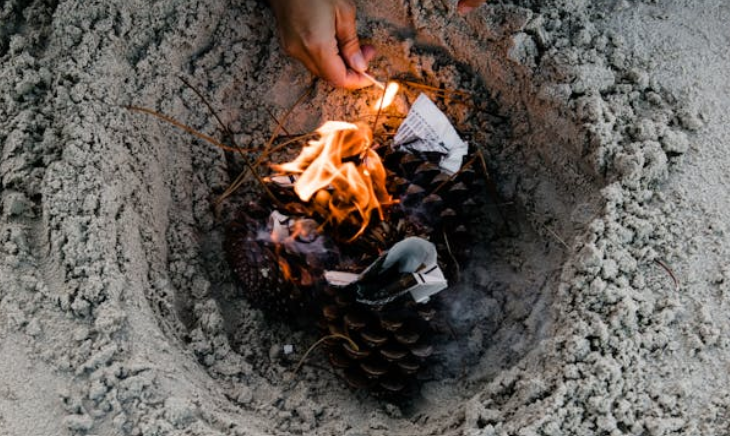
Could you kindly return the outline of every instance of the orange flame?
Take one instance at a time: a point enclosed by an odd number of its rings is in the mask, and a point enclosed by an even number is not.
[[[297,240],[301,238],[307,240],[313,239],[317,237],[316,223],[313,220],[303,219],[290,220],[282,215],[276,216],[270,217],[270,224],[273,224],[270,236],[271,240],[275,245],[275,250],[280,272],[285,279],[296,284],[304,284],[307,280],[311,280],[304,270],[291,265],[284,256],[284,252],[289,252],[289,246],[295,244]],[[286,220],[272,223],[271,219],[279,221],[280,217],[286,218]],[[299,274],[295,274],[293,268],[297,269]]]
[[[279,270],[285,280],[293,282],[295,279],[290,266],[286,259],[282,256],[278,249],[277,252],[277,259],[279,267]]]
[[[399,85],[395,82],[389,82],[382,97],[378,99],[378,100],[373,107],[373,111],[378,111],[386,108],[390,106],[394,101],[397,94],[399,90]]]
[[[352,241],[364,232],[375,210],[383,218],[382,206],[394,203],[392,198],[386,191],[386,171],[379,156],[371,149],[372,141],[372,131],[366,124],[355,124],[337,121],[328,121],[317,130],[320,137],[310,141],[297,158],[290,162],[273,166],[274,170],[287,174],[300,174],[293,188],[303,202],[313,201],[316,207],[324,211],[325,218],[337,225],[349,223],[359,226],[359,231],[352,237]]]

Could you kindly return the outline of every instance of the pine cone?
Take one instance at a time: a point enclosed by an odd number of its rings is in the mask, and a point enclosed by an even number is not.
[[[242,290],[246,299],[254,306],[270,313],[290,312],[296,308],[291,307],[292,296],[298,293],[295,289],[293,283],[288,280],[280,269],[281,267],[276,255],[272,248],[258,239],[257,234],[258,228],[262,227],[262,222],[254,218],[257,214],[249,215],[241,211],[237,220],[229,224],[227,229],[225,249],[229,264],[242,285]]]
[[[396,151],[391,151],[384,158],[385,166],[391,173],[388,188],[392,195],[399,200],[399,204],[393,207],[385,221],[373,224],[358,243],[362,246],[372,245],[382,252],[401,240],[410,236],[419,236],[436,244],[441,262],[450,270],[455,268],[454,261],[465,262],[470,251],[470,223],[479,205],[479,198],[476,194],[484,191],[481,179],[477,179],[475,169],[466,168],[453,175],[445,174],[435,163],[428,160],[428,156],[417,156],[413,154]]]
[[[334,336],[328,343],[327,349],[329,360],[333,367],[340,371],[349,385],[354,388],[366,388],[387,393],[405,393],[412,390],[416,383],[415,377],[433,351],[430,339],[433,332],[431,321],[435,315],[434,303],[416,304],[408,294],[383,306],[365,304],[358,301],[352,289],[340,289],[328,288],[328,294],[323,298],[322,315],[327,333]],[[356,349],[349,341],[342,340],[342,336],[348,337],[357,347]]]
[[[242,291],[245,297],[253,306],[261,309],[267,314],[289,319],[312,317],[312,307],[314,295],[312,289],[321,278],[325,269],[331,267],[336,251],[329,248],[330,241],[318,238],[319,249],[303,253],[291,252],[285,244],[275,242],[268,235],[273,231],[268,224],[270,212],[253,203],[249,203],[246,212],[240,211],[237,219],[227,225],[225,250],[229,264],[242,286]]]
[[[354,388],[365,388],[391,394],[404,394],[411,391],[434,350],[432,340],[438,329],[435,322],[438,304],[437,299],[425,304],[416,304],[408,293],[384,305],[368,304],[357,300],[352,288],[336,289],[329,287],[321,300],[322,314],[321,324],[326,327],[326,333],[337,336],[328,342],[328,355],[332,366],[340,370],[347,383]],[[457,269],[453,261],[463,261],[468,251],[468,227],[469,215],[466,210],[473,201],[467,203],[475,178],[475,172],[468,168],[453,176],[443,173],[437,165],[423,158],[406,153],[394,152],[385,157],[386,167],[391,171],[389,192],[401,202],[390,210],[385,220],[372,224],[363,237],[354,243],[355,250],[365,253],[380,253],[407,237],[418,236],[435,242],[444,271]],[[348,337],[358,346],[357,350],[347,341],[338,338],[342,335]]]

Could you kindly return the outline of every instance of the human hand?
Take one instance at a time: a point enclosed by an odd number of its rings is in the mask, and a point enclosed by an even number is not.
[[[483,4],[487,0],[459,0],[457,7],[458,13],[463,15],[468,13],[472,11]]]
[[[360,46],[355,22],[356,8],[352,0],[269,0],[277,19],[282,45],[286,52],[300,61],[314,74],[327,80],[336,86],[351,89],[366,87],[373,84],[360,73],[367,70],[368,63],[376,53],[372,46]]]

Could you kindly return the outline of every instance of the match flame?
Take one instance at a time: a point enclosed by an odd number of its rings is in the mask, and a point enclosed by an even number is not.
[[[399,90],[399,85],[395,82],[389,82],[382,96],[378,100],[373,107],[373,111],[379,111],[388,107],[393,103],[397,94]]]
[[[393,200],[386,190],[386,171],[379,156],[371,149],[372,141],[372,132],[369,126],[338,121],[328,121],[318,129],[319,138],[309,141],[297,158],[290,162],[273,166],[274,170],[287,174],[299,174],[294,186],[294,190],[303,202],[313,202],[313,207],[325,218],[338,225],[345,223],[353,224],[360,228],[351,240],[356,239],[364,232],[373,214],[376,210],[383,219],[383,206],[392,204]]]

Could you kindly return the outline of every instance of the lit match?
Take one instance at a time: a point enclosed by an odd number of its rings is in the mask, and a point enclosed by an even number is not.
[[[385,84],[375,78],[371,75],[365,72],[361,72],[360,74],[361,74],[369,80],[376,86],[382,90],[385,90],[386,87]]]

